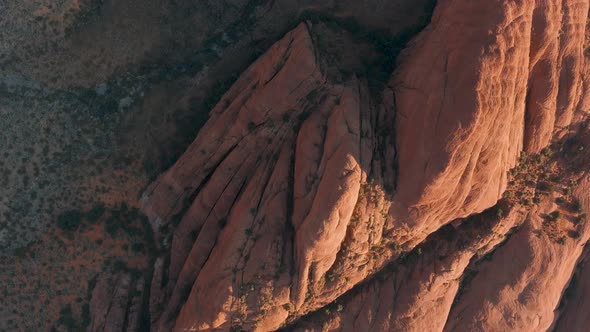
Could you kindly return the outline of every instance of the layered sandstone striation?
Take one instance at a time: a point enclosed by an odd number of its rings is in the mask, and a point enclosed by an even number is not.
[[[589,105],[587,80],[590,66],[585,52],[589,1],[491,1],[447,0],[438,2],[431,24],[409,44],[388,83],[376,93],[372,78],[359,70],[376,52],[344,31],[306,22],[286,34],[246,70],[212,110],[208,121],[182,157],[147,189],[141,201],[161,247],[151,280],[149,313],[153,330],[250,330],[267,331],[280,329],[400,331],[545,330],[557,325],[580,327],[584,322],[567,303],[583,303],[583,297],[564,302],[563,296],[590,235],[582,212],[588,210],[588,127],[585,121]],[[566,303],[560,319],[556,309],[560,303]]]
[[[580,103],[585,72],[584,38],[588,9],[588,1],[513,2],[509,1],[489,1],[482,3],[467,1],[441,1],[437,7],[431,25],[412,43],[394,79],[396,112],[396,129],[399,158],[399,182],[393,210],[396,226],[405,238],[416,241],[416,233],[428,234],[450,220],[479,212],[495,204],[507,185],[506,171],[514,166],[521,151],[537,152],[549,143],[552,137],[588,111]],[[537,73],[542,67],[555,74]]]

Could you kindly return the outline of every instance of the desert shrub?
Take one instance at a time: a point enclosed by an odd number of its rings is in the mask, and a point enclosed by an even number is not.
[[[584,214],[581,215],[574,218],[574,223],[577,224],[584,224],[586,219],[586,215]]]
[[[554,220],[553,221],[560,219],[558,218],[561,218],[561,212],[556,210],[556,211],[551,212],[549,215],[550,220]]]
[[[546,182],[541,182],[540,184],[539,182],[538,188],[539,190],[547,192],[552,192],[554,188],[553,187],[550,183]]]
[[[123,271],[127,270],[127,266],[125,262],[121,260],[115,260],[113,264],[113,270],[119,272],[119,271]]]
[[[542,149],[541,153],[542,155],[547,157],[551,157],[553,153],[552,149],[548,147],[547,147],[543,149]]]
[[[145,245],[142,243],[134,243],[131,248],[132,248],[133,251],[137,253],[142,252],[145,250]]]
[[[578,231],[570,231],[569,233],[568,231],[568,235],[572,238],[574,239],[578,239],[582,236],[581,235]]]
[[[104,204],[101,203],[97,203],[86,215],[86,217],[89,221],[94,223],[95,222],[104,214],[105,210]]]
[[[572,210],[576,213],[583,213],[584,211],[583,207],[579,201],[578,200],[574,200],[576,201],[572,202]]]
[[[71,231],[76,230],[79,226],[82,220],[82,213],[78,210],[68,210],[58,216],[57,220],[57,224],[60,229],[64,231]]]
[[[63,308],[61,309],[60,314],[59,323],[60,323],[65,326],[68,330],[72,330],[73,331],[79,329],[78,324],[76,320],[74,319],[72,309],[70,303]]]
[[[119,227],[118,221],[115,217],[111,216],[106,221],[104,225],[105,231],[112,237],[116,237],[117,233],[118,233]]]

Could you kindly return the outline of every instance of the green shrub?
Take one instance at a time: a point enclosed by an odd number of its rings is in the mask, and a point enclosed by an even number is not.
[[[570,231],[569,234],[570,237],[574,239],[578,239],[582,236],[581,235],[578,231]]]
[[[76,230],[79,226],[82,220],[82,214],[77,210],[68,210],[58,216],[57,220],[57,224],[60,229],[64,231],[71,231]]]
[[[74,319],[72,309],[70,304],[68,304],[60,311],[60,315],[59,322],[62,324],[69,330],[75,330],[79,329],[78,324],[78,322]]]
[[[548,147],[545,148],[541,150],[543,151],[541,151],[542,155],[546,156],[547,157],[551,157],[553,153],[552,149]]]
[[[132,244],[132,250],[137,253],[142,252],[145,250],[145,245],[142,243],[136,243]]]
[[[549,215],[550,220],[554,220],[553,221],[560,219],[558,218],[561,218],[561,212],[556,210],[556,211],[551,212]]]
[[[104,214],[105,210],[104,204],[100,203],[97,203],[86,215],[86,217],[89,221],[93,223],[95,222]]]
[[[584,212],[584,211],[583,207],[579,201],[575,200],[572,204],[572,209],[575,213],[579,213],[579,214]]]
[[[121,260],[115,260],[113,264],[113,270],[117,272],[122,271],[123,271],[127,270],[127,266],[125,262]]]
[[[547,192],[552,192],[554,188],[553,187],[550,183],[546,182],[541,182],[540,184],[539,182],[538,188],[539,190]]]

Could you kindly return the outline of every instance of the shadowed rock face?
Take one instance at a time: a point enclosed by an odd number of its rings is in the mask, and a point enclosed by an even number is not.
[[[210,112],[210,119],[181,158],[146,190],[141,202],[161,246],[151,282],[149,310],[151,328],[157,331],[246,330],[445,331],[547,330],[554,326],[583,326],[584,319],[569,303],[584,303],[580,296],[564,303],[563,316],[557,322],[556,310],[590,235],[582,211],[589,209],[588,171],[587,78],[590,68],[585,51],[589,2],[568,0],[540,1],[491,1],[447,0],[438,2],[432,21],[405,49],[388,84],[375,93],[371,75],[345,69],[365,65],[377,51],[342,29],[303,22],[277,42],[242,74]],[[129,287],[123,276],[113,295]],[[541,189],[548,180],[555,184],[553,190]],[[557,204],[557,200],[577,207],[573,209]],[[522,152],[542,153],[520,158]]]
[[[590,272],[590,266],[587,261],[588,257],[587,252],[588,248],[586,247],[583,256],[584,260],[580,263],[579,267],[581,267],[572,277],[570,284],[564,293],[565,301],[565,306],[563,312],[560,314],[559,319],[554,326],[554,331],[583,331],[588,325],[588,316],[580,314],[580,310],[587,307],[587,303],[588,299],[587,294],[589,294],[588,285],[588,279]]]
[[[142,298],[141,294],[144,288],[144,282],[143,278],[135,278],[129,274],[124,272],[119,272],[112,275],[106,274],[99,275],[92,297],[90,305],[91,319],[91,323],[87,331],[135,331],[140,329],[140,324],[143,308]]]

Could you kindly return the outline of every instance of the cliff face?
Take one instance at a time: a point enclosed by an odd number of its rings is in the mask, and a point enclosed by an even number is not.
[[[305,22],[286,34],[246,70],[211,111],[208,122],[181,158],[148,188],[141,200],[161,247],[151,282],[149,311],[152,328],[157,331],[231,329],[268,331],[283,328],[297,330],[397,331],[546,330],[556,326],[583,326],[581,311],[570,306],[583,304],[583,296],[566,301],[562,297],[590,236],[583,211],[590,209],[588,170],[588,79],[590,64],[585,52],[589,1],[495,1],[440,0],[430,23],[404,50],[388,83],[376,93],[373,78],[363,66],[378,53],[372,43],[364,43],[352,32],[328,24]],[[564,316],[557,320],[561,303]]]
[[[172,235],[170,263],[167,273],[170,281],[162,291],[171,294],[158,323],[164,330],[175,322],[168,320],[181,308],[176,328],[215,328],[238,324],[245,328],[276,329],[292,314],[309,311],[330,302],[368,274],[369,266],[357,272],[351,280],[325,280],[353,223],[360,223],[362,209],[377,217],[371,222],[383,224],[386,214],[384,193],[370,201],[363,197],[364,205],[355,211],[362,184],[368,188],[367,179],[375,155],[393,151],[375,152],[374,129],[378,114],[371,101],[366,82],[353,75],[331,77],[329,64],[318,58],[322,50],[315,46],[307,26],[303,24],[288,34],[244,73],[212,112],[210,120],[182,158],[149,189],[145,201],[145,210],[155,222],[155,228],[170,226],[171,215],[178,213],[178,202],[188,201],[190,206],[180,213],[181,218]],[[379,244],[381,233],[378,225],[373,232],[363,229],[363,235]],[[391,161],[384,174],[392,175],[393,165]],[[229,314],[218,309],[227,307]]]
[[[413,238],[417,232],[428,234],[450,220],[479,212],[495,204],[507,185],[506,171],[514,166],[521,151],[538,152],[555,137],[561,137],[563,131],[586,111],[586,105],[580,103],[585,72],[584,42],[589,3],[582,1],[529,2],[518,4],[507,1],[489,1],[477,4],[470,1],[441,1],[437,7],[431,24],[413,43],[406,53],[393,83],[396,90],[396,129],[399,152],[399,183],[397,189],[395,212],[400,216],[395,224]]]

